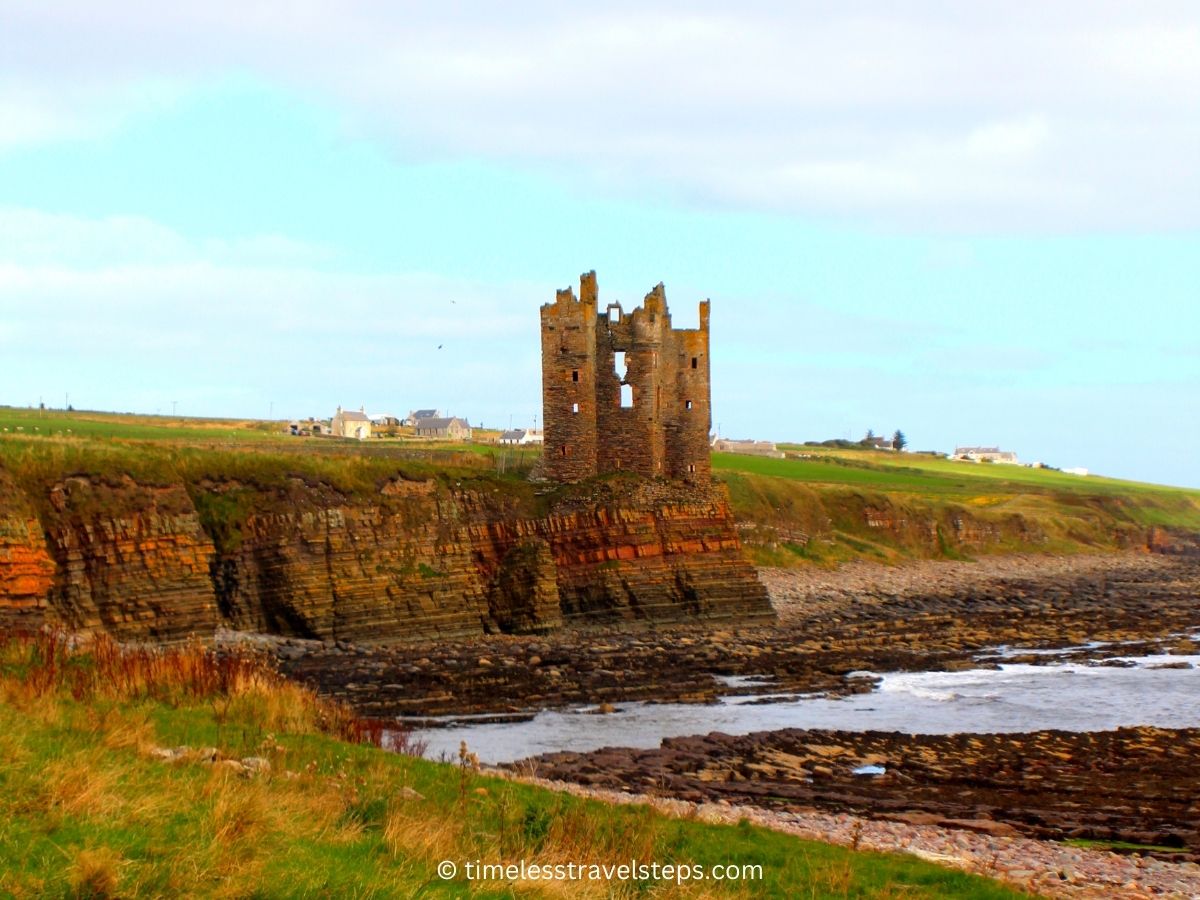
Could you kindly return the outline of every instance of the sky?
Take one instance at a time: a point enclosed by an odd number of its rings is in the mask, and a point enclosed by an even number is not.
[[[1200,6],[1191,0],[1007,2],[561,3],[106,2],[0,0],[0,403],[234,417],[329,417],[337,405],[398,414],[430,406],[492,427],[540,423],[539,306],[595,268],[602,298],[631,308],[661,280],[677,327],[696,327],[698,300],[712,299],[713,426],[725,437],[813,441],[903,430],[914,450],[995,444],[1029,461],[1200,488]]]

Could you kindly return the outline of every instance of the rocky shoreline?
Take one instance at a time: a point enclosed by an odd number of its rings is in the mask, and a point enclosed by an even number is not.
[[[515,770],[596,787],[654,794],[702,803],[723,802],[780,810],[815,809],[918,824],[941,825],[997,836],[1020,835],[1042,839],[1120,842],[1161,848],[1141,852],[1170,860],[1200,861],[1200,809],[1195,790],[1200,781],[1200,730],[1139,727],[1088,733],[1058,731],[1006,734],[913,735],[896,733],[787,729],[736,736],[723,734],[665,739],[658,749],[607,748],[587,753],[555,752],[513,764]]]
[[[1147,856],[1116,853],[1017,836],[997,835],[940,825],[864,818],[850,813],[832,813],[810,809],[782,811],[720,803],[703,803],[584,786],[576,783],[556,781],[526,771],[496,770],[493,774],[615,804],[645,804],[666,815],[732,825],[742,821],[801,837],[871,851],[909,853],[933,862],[990,877],[1043,896],[1079,900],[1173,898],[1200,898],[1200,864],[1166,861]]]
[[[763,575],[779,614],[779,623],[742,627],[626,625],[563,630],[550,636],[496,636],[367,647],[340,641],[269,640],[284,672],[374,717],[488,714],[528,715],[540,709],[633,701],[711,702],[737,690],[712,676],[753,676],[765,680],[760,692],[839,696],[872,689],[870,680],[845,678],[849,672],[951,670],[978,666],[986,650],[1002,645],[1030,648],[1065,647],[1098,640],[1115,644],[1076,652],[1092,658],[1165,649],[1180,653],[1195,652],[1195,644],[1180,635],[1200,627],[1200,559],[1127,554],[1083,557],[1003,557],[972,563],[920,563],[896,568],[851,566],[837,572],[766,570]]]
[[[284,670],[375,717],[489,714],[521,718],[543,709],[633,701],[711,702],[730,692],[846,694],[871,689],[870,679],[846,679],[849,672],[952,670],[998,664],[997,646],[1010,648],[1003,661],[1044,662],[1164,652],[1195,653],[1200,616],[1200,560],[1190,556],[1117,555],[990,557],[977,562],[920,562],[894,567],[853,564],[838,570],[760,570],[779,617],[775,624],[742,628],[622,625],[618,627],[564,630],[551,636],[506,636],[366,648],[343,642],[269,641]],[[591,754],[555,754],[525,763],[506,775],[538,780],[617,802],[646,802],[724,821],[750,820],[777,829],[868,849],[906,851],[1008,881],[1052,897],[1200,897],[1200,837],[1200,812],[1194,789],[1200,781],[1200,729],[1135,728],[1110,732],[940,736],[787,730],[740,736],[719,735],[667,739],[657,750],[610,749]],[[1070,838],[1159,846],[1166,849],[1125,855],[1061,843]],[[760,677],[763,686],[727,685],[713,675]],[[1055,658],[1010,649],[1074,648]],[[854,775],[860,765],[881,765],[883,775]]]

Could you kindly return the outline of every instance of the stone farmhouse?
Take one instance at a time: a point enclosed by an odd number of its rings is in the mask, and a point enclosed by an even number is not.
[[[468,422],[458,417],[449,418],[417,418],[415,428],[416,435],[423,438],[447,440],[471,440],[472,430]]]
[[[408,427],[416,427],[420,419],[433,419],[441,417],[441,411],[436,409],[421,409],[411,411],[401,424]]]
[[[662,283],[645,296],[643,306],[626,313],[618,302],[600,309],[595,271],[581,275],[578,299],[571,288],[558,291],[555,302],[541,306],[542,367],[545,434],[544,473],[553,480],[571,482],[622,469],[648,476],[702,480],[710,477],[709,434],[711,423],[709,356],[709,301],[699,303],[699,329],[673,329]]]
[[[362,440],[372,437],[372,424],[363,407],[358,411],[345,411],[339,405],[331,422],[331,433],[335,436]]]

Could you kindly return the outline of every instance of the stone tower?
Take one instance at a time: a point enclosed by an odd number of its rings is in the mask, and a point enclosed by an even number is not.
[[[578,299],[571,288],[558,291],[555,302],[541,307],[543,399],[545,474],[557,481],[577,481],[597,474],[623,470],[650,476],[699,480],[710,476],[709,435],[711,424],[709,353],[709,301],[699,303],[699,329],[673,329],[662,283],[645,296],[644,305],[627,314],[616,302],[600,310],[595,272],[582,274]]]

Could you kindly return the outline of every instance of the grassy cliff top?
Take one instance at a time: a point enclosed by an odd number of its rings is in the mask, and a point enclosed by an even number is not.
[[[917,556],[961,556],[1000,551],[1070,552],[1146,545],[1151,528],[1200,533],[1200,491],[1010,465],[961,462],[926,454],[782,444],[786,459],[715,452],[713,472],[727,487],[748,548],[757,563],[774,565],[833,564],[856,557],[888,561]],[[538,448],[391,438],[360,441],[288,435],[285,422],[224,420],[0,407],[0,465],[33,495],[71,475],[188,486],[235,482],[284,491],[297,479],[349,497],[378,497],[381,485],[398,478],[434,479],[447,486],[482,485],[492,496],[506,498],[508,508],[535,514],[556,493],[533,487],[526,478],[540,455]]]

